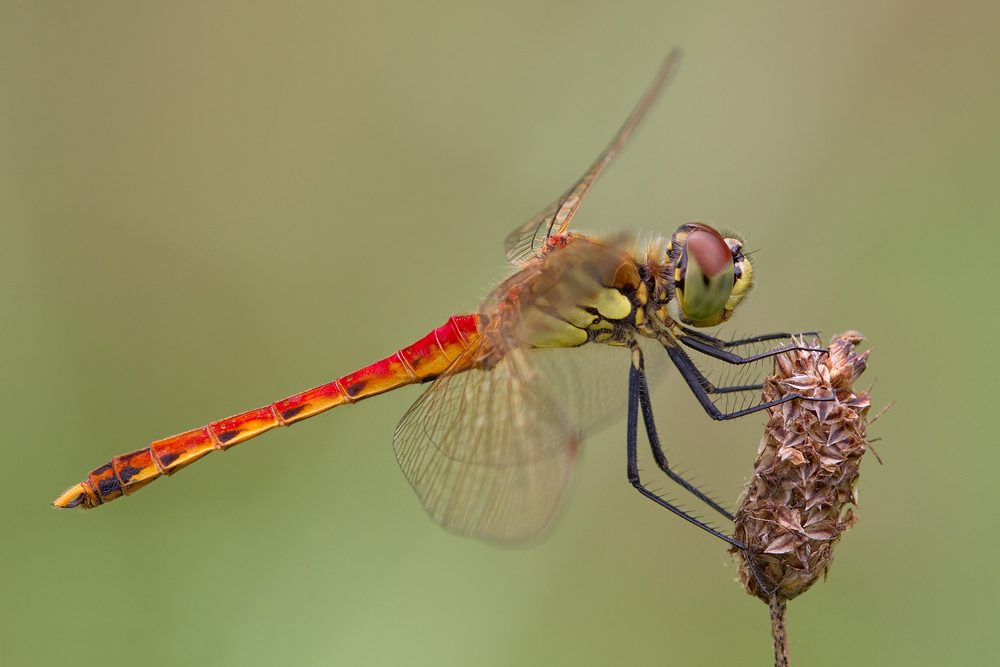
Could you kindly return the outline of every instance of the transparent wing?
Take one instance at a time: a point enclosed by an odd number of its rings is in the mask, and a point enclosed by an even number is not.
[[[475,370],[443,375],[433,383],[400,421],[393,443],[401,467],[429,514],[439,523],[452,532],[500,543],[528,543],[547,534],[569,489],[582,438],[624,417],[627,400],[627,382],[630,359],[628,349],[590,343],[578,348],[513,350],[491,371]],[[668,357],[660,345],[644,346],[653,378],[662,377]]]
[[[555,519],[569,486],[582,435],[567,409],[530,361],[531,350],[513,349],[490,371],[476,369],[443,375],[431,385],[405,415],[396,430],[394,448],[402,470],[431,516],[448,530],[494,542],[523,543],[542,537]]]
[[[505,241],[506,256],[512,264],[522,264],[530,258],[540,254],[547,238],[564,233],[591,186],[616,153],[620,150],[674,71],[681,55],[680,50],[674,49],[666,58],[653,82],[610,144],[581,178],[558,199],[521,227],[512,232]]]
[[[628,348],[592,343],[575,348],[555,348],[532,350],[532,358],[540,374],[560,398],[571,418],[586,438],[623,419],[626,413],[628,394],[628,381],[631,354]],[[641,338],[639,344],[643,351],[648,384],[652,389],[662,380],[670,366],[669,357],[664,348],[655,341]]]

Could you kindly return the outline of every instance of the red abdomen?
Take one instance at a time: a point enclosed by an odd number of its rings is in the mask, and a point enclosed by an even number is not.
[[[124,495],[130,495],[163,474],[171,474],[214,450],[224,450],[278,426],[286,426],[339,405],[350,403],[405,385],[427,381],[446,371],[458,372],[474,366],[473,355],[465,353],[477,347],[481,337],[480,320],[477,314],[451,317],[447,323],[413,344],[384,359],[329,383],[276,402],[270,405],[211,423],[204,427],[152,443],[149,447],[112,458],[111,462],[92,471],[87,479],[69,489],[52,504],[57,507],[94,507]]]

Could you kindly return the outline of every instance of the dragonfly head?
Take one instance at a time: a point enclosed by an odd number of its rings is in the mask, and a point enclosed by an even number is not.
[[[752,284],[752,267],[749,260],[742,252],[743,243],[741,239],[724,237],[712,227],[702,223],[689,223],[678,228],[671,240],[669,247],[670,258],[674,268],[674,286],[677,303],[685,323],[698,327],[708,327],[717,325],[728,320]]]

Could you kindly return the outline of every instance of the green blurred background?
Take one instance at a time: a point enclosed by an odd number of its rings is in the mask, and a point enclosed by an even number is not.
[[[502,550],[447,534],[426,517],[393,459],[393,426],[420,391],[412,387],[275,433],[205,461],[130,498],[86,514],[51,509],[53,498],[112,456],[322,383],[395,351],[458,312],[470,312],[505,272],[502,239],[578,177],[619,126],[671,47],[681,45],[686,56],[673,84],[576,218],[580,229],[634,228],[666,233],[694,218],[743,231],[756,254],[758,286],[731,332],[857,328],[870,338],[874,407],[898,403],[872,430],[885,466],[867,458],[862,469],[860,523],[842,541],[828,579],[789,606],[792,664],[937,665],[995,662],[998,601],[996,502],[997,303],[1000,194],[1000,4],[830,3],[364,2],[328,3],[3,3],[0,7],[0,345],[5,438],[0,449],[0,661],[4,665],[134,662],[151,665],[604,665],[771,664],[767,609],[742,591],[724,545],[671,517],[628,487],[622,423],[589,441],[573,497],[552,537],[530,550]],[[712,424],[674,374],[659,387],[657,411],[672,456],[732,505],[750,472],[763,419]]]

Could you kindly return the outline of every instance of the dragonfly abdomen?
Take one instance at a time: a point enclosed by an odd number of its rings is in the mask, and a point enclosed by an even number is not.
[[[224,450],[279,426],[286,426],[346,403],[350,403],[406,385],[430,380],[444,372],[469,349],[478,345],[481,335],[479,315],[456,316],[415,343],[382,360],[329,383],[251,411],[211,423],[206,426],[158,441],[143,449],[115,457],[108,463],[92,471],[85,480],[69,489],[52,504],[57,507],[77,507],[90,508],[133,493],[164,474],[171,474],[215,450]],[[469,367],[475,365],[472,355],[464,355]]]

